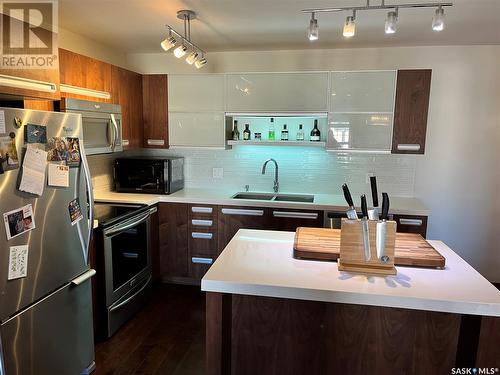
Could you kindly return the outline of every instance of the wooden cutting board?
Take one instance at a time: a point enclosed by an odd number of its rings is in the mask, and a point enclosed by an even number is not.
[[[313,260],[318,260],[335,261],[339,258],[340,252],[340,229],[313,228],[299,227],[296,231],[294,243],[294,257]],[[405,266],[414,266],[438,268],[444,268],[446,259],[418,234],[402,233],[396,233],[395,254],[395,264]]]

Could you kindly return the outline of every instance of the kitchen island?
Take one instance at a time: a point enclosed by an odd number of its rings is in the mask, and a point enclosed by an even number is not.
[[[429,241],[446,259],[446,268],[442,270],[410,267],[397,267],[398,275],[386,277],[356,275],[339,271],[335,262],[297,260],[292,257],[294,233],[256,230],[239,230],[202,279],[202,290],[207,292],[207,374],[329,374],[338,373],[361,374],[449,374],[454,367],[481,367],[496,368],[500,366],[500,292],[454,252],[440,241]]]

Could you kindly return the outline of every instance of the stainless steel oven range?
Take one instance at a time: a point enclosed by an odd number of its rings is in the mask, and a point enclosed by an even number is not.
[[[111,337],[118,329],[122,325],[142,307],[150,297],[152,280],[150,246],[150,217],[157,209],[143,205],[128,205],[112,203],[95,203],[95,216],[99,223],[98,232],[97,260],[98,264],[98,290],[102,303],[101,316],[104,323],[104,332],[107,337]]]

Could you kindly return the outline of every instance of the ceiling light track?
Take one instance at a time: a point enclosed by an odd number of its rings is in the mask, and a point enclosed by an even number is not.
[[[321,8],[317,8],[303,9],[302,12],[311,14],[310,24],[308,30],[308,37],[310,41],[318,40],[319,34],[318,20],[314,17],[319,13],[327,13],[348,11],[353,13],[346,18],[343,29],[343,37],[350,38],[355,35],[356,21],[356,12],[360,11],[383,10],[389,10],[385,24],[385,34],[392,34],[396,33],[399,14],[399,9],[420,8],[436,8],[432,23],[432,29],[435,31],[442,31],[444,28],[444,7],[450,7],[454,4],[450,2],[405,3],[407,4],[385,4],[385,0],[381,0],[379,5],[371,5],[369,0],[367,0],[365,6]]]
[[[161,42],[161,46],[165,52],[176,46],[173,53],[175,57],[180,58],[184,56],[188,53],[188,55],[185,60],[190,65],[195,65],[195,67],[199,69],[207,63],[206,52],[201,48],[191,41],[191,28],[190,24],[191,20],[196,19],[196,13],[191,10],[181,10],[177,12],[177,18],[182,19],[184,23],[184,35],[177,31],[171,26],[167,24],[168,36]]]

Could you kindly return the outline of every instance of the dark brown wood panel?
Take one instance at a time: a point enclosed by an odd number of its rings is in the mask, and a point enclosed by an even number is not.
[[[191,253],[189,260],[189,275],[193,280],[193,284],[199,285],[201,282],[201,280],[205,274],[211,266],[210,264],[200,263],[193,262],[192,258],[195,257],[201,258],[212,259],[212,261],[215,261],[215,256],[202,254],[195,254]]]
[[[150,234],[151,238],[150,239],[151,253],[152,275],[153,281],[159,281],[161,276],[160,258],[160,254],[159,227],[160,226],[159,221],[159,212],[157,211],[151,215],[151,227]]]
[[[393,219],[397,224],[397,232],[409,233],[413,233],[420,234],[424,238],[426,238],[428,216],[406,215],[397,215],[393,215]],[[409,220],[411,224],[405,223],[405,220]],[[419,222],[417,221],[421,221],[421,225],[415,225]],[[410,221],[415,221],[414,225]]]
[[[168,102],[167,75],[163,74],[155,74],[151,75],[142,75],[143,97],[143,109],[144,131],[144,140],[143,147],[150,148],[168,148],[168,109],[167,111]],[[148,144],[148,140],[159,141],[163,141],[163,145]]]
[[[392,153],[405,154],[425,154],[425,149],[426,133],[430,91],[431,79],[431,70],[398,70],[397,77],[396,94],[395,103]],[[415,151],[401,150],[398,149],[398,144],[407,144],[420,145],[420,149]]]
[[[111,64],[106,63],[92,58],[63,49],[59,49],[60,71],[60,79],[61,83],[84,88],[107,92],[111,93],[111,88],[112,82]],[[115,98],[107,99],[102,99],[81,95],[62,93],[63,97],[82,99],[105,102],[115,102]]]
[[[206,375],[231,375],[231,358],[232,312],[232,295],[226,294],[207,292],[206,295],[206,350],[207,356]],[[258,375],[258,372],[253,373]]]
[[[500,368],[500,317],[482,317],[481,329],[477,354],[476,367]]]
[[[121,105],[122,113],[122,138],[124,142],[124,149],[142,148],[143,140],[143,114],[142,91],[142,75],[116,66],[112,66],[112,94],[113,102]]]
[[[188,216],[187,211],[188,205],[180,203],[159,203],[159,217],[160,265],[161,278],[166,279],[178,277],[188,277]]]
[[[219,254],[223,250],[239,229],[269,229],[269,209],[260,207],[224,206],[219,206],[217,214],[218,228],[218,240]],[[257,211],[262,210],[264,215],[260,216],[230,214],[222,213],[224,209]]]
[[[60,80],[59,75],[59,60],[58,51],[55,51],[55,53],[52,57],[52,68],[48,68],[38,69],[34,68],[24,69],[0,69],[0,74],[16,77],[52,83],[56,85],[57,90],[53,93],[35,90],[9,87],[0,85],[0,95],[3,98],[10,96],[17,98],[33,98],[42,99],[59,100],[60,98],[59,84]],[[1,14],[1,26],[5,25],[9,25],[11,21],[20,23],[21,21],[15,20],[4,14]],[[14,37],[18,39],[23,37],[22,33],[16,35],[11,33],[10,37],[12,41]],[[26,47],[26,55],[29,55],[30,51]],[[23,41],[18,40],[20,44],[25,45]],[[47,33],[51,32],[47,30],[43,31]],[[42,31],[39,27],[38,32]],[[6,29],[7,33],[9,28]]]
[[[232,295],[232,304],[231,369],[233,374],[328,374],[348,373],[353,374],[447,374],[454,365],[460,326],[460,315],[390,308],[280,299],[274,298]],[[207,346],[207,365],[212,360],[210,351]],[[207,344],[211,333],[207,329]],[[206,322],[210,324],[208,313]]]
[[[276,208],[272,208],[270,211],[270,228],[268,229],[283,231],[295,231],[297,227],[323,227],[323,211],[313,210],[287,209]],[[309,218],[291,217],[295,214],[304,214],[305,216],[310,215],[316,215],[316,218]],[[290,217],[282,217],[287,215],[290,215]]]
[[[54,111],[54,102],[49,100],[24,100],[24,108],[27,109],[37,110],[48,111]]]

